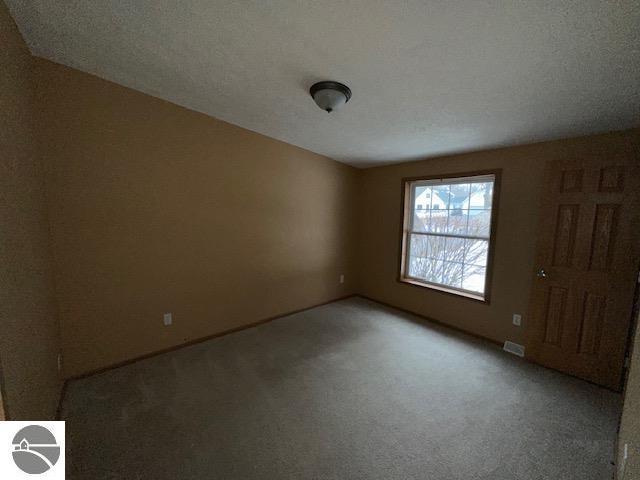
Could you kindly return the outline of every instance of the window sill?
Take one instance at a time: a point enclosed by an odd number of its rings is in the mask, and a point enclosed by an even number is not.
[[[437,291],[443,293],[460,297],[486,304],[489,304],[489,299],[482,295],[459,290],[452,288],[448,288],[444,286],[430,283],[407,277],[402,277],[398,279],[399,282],[418,287]]]

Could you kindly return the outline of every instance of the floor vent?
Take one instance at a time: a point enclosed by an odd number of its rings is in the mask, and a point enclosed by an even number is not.
[[[516,355],[522,357],[524,357],[525,347],[521,345],[509,341],[505,341],[504,346],[504,350],[508,352]]]

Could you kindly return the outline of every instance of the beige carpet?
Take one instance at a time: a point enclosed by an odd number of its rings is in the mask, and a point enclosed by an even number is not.
[[[621,402],[619,395],[562,374],[524,362],[487,343],[414,321],[413,317],[356,297],[303,312],[257,327],[152,358],[69,384],[62,415],[67,422],[67,467],[69,479],[243,479],[327,479],[602,480],[611,478],[614,439]]]

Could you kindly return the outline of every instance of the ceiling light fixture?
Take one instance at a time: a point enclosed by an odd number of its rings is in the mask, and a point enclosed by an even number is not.
[[[352,96],[351,91],[346,85],[333,81],[321,81],[311,86],[310,93],[316,104],[322,109],[330,113],[337,108],[348,102]]]

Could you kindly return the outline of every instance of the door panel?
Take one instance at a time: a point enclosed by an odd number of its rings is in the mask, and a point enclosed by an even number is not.
[[[557,222],[555,234],[556,241],[554,246],[553,261],[553,266],[563,266],[567,267],[572,264],[576,233],[580,207],[579,205],[558,205]]]
[[[594,155],[590,157],[550,162],[546,168],[543,199],[541,207],[536,256],[536,276],[532,290],[526,345],[527,357],[539,363],[614,389],[620,389],[627,336],[630,324],[634,290],[640,262],[639,210],[640,170],[637,160],[624,158],[604,159]]]
[[[580,313],[578,317],[580,324],[579,328],[578,345],[577,353],[582,354],[597,355],[599,351],[606,301],[606,297],[589,292],[584,292],[584,299]]]
[[[544,342],[549,345],[560,346],[562,337],[563,328],[563,324],[565,317],[565,311],[567,296],[567,289],[560,287],[550,287],[548,292],[547,305],[545,319],[545,333]]]
[[[611,267],[611,257],[614,240],[614,236],[617,229],[617,219],[620,205],[616,204],[600,204],[596,206],[595,219],[593,229],[590,262],[589,269],[593,270],[608,271]]]

